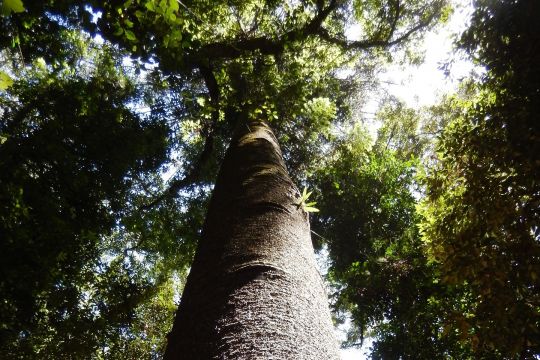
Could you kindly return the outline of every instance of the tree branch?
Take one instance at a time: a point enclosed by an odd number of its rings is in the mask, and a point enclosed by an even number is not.
[[[209,133],[205,140],[203,150],[195,164],[184,178],[175,180],[169,184],[168,188],[150,202],[140,207],[139,210],[144,211],[151,209],[167,198],[176,197],[179,191],[192,185],[199,180],[202,169],[207,162],[209,160],[213,150],[213,134]]]
[[[324,21],[337,6],[338,0],[331,0],[327,7],[320,10],[314,18],[301,28],[292,30],[287,32],[275,39],[271,39],[264,37],[259,37],[248,39],[244,39],[234,42],[218,42],[205,45],[198,51],[187,58],[187,63],[195,67],[200,67],[200,64],[209,63],[217,59],[232,59],[240,57],[245,52],[259,51],[265,55],[277,55],[283,52],[286,42],[291,41],[300,41],[312,35],[316,35],[318,30]]]
[[[212,107],[211,118],[211,122],[206,124],[203,128],[202,133],[205,138],[204,147],[197,160],[184,178],[175,180],[170,183],[167,189],[149,203],[140,207],[139,210],[145,211],[151,209],[165,199],[171,197],[175,197],[179,191],[191,185],[199,180],[204,167],[211,157],[213,151],[215,127],[219,119],[219,107],[220,95],[219,86],[211,68],[203,65],[199,65],[199,70],[204,80],[210,96],[210,103]]]
[[[331,35],[327,30],[322,27],[318,30],[317,35],[322,39],[328,42],[339,46],[347,50],[364,50],[376,47],[389,47],[405,41],[414,33],[429,25],[437,15],[436,12],[431,14],[428,18],[414,26],[401,35],[396,38],[392,39],[397,28],[397,24],[401,15],[401,5],[399,1],[396,1],[396,10],[392,20],[392,22],[389,33],[385,39],[374,39],[370,39],[354,41],[349,41],[344,38],[338,38]]]

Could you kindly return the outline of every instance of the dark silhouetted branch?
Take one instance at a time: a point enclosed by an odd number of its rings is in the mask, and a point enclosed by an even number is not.
[[[210,96],[210,104],[212,108],[211,117],[211,122],[206,124],[202,129],[202,133],[205,138],[204,147],[197,160],[184,178],[173,180],[169,185],[167,189],[149,203],[139,208],[143,211],[151,209],[165,199],[176,197],[179,191],[190,186],[199,181],[202,171],[204,167],[211,157],[213,151],[215,127],[219,118],[219,107],[220,95],[219,86],[211,68],[200,64],[199,70],[204,80]]]

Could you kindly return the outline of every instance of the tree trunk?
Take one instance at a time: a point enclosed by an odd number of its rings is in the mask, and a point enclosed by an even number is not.
[[[288,175],[277,140],[268,125],[263,122],[249,122],[240,126],[229,147],[217,180],[201,238],[168,342],[164,359],[338,359],[337,343],[335,339],[323,282],[317,270],[310,235],[308,216],[296,202],[300,194]]]

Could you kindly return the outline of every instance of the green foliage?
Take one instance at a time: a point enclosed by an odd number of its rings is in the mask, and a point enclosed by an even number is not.
[[[3,0],[2,3],[1,10],[3,15],[10,15],[12,12],[17,13],[23,12],[25,9],[22,1],[20,0]]]
[[[5,90],[9,88],[13,83],[13,79],[5,72],[4,71],[0,71],[0,90]]]
[[[460,44],[487,70],[481,82],[466,84],[462,94],[447,98],[427,113],[434,121],[422,124],[418,120],[426,115],[395,102],[388,102],[377,115],[384,120],[374,145],[362,130],[357,129],[331,151],[327,161],[311,180],[319,187],[321,213],[313,226],[323,237],[331,260],[329,276],[334,285],[334,305],[342,320],[350,316],[351,324],[346,345],[358,345],[366,335],[374,338],[371,356],[376,359],[421,358],[468,358],[495,359],[532,358],[539,353],[539,297],[538,193],[538,124],[537,120],[539,79],[537,69],[529,64],[537,63],[538,25],[525,14],[539,13],[536,2],[487,2],[478,2],[471,28],[464,35]],[[424,189],[417,187],[414,174],[421,158],[425,161],[422,178]],[[429,136],[440,134],[436,147],[430,144]],[[418,206],[415,198],[425,196]]]
[[[416,178],[421,161],[431,150],[429,141],[446,122],[440,115],[442,108],[412,110],[394,99],[389,99],[378,114],[382,124],[374,142],[362,127],[356,126],[337,142],[336,146],[312,178],[320,192],[320,216],[315,217],[313,226],[322,236],[330,257],[329,279],[334,287],[333,304],[338,322],[350,319],[350,326],[344,346],[359,346],[367,335],[373,339],[371,357],[375,359],[423,358],[472,358],[469,348],[460,344],[458,334],[445,328],[444,318],[451,307],[462,308],[454,299],[460,294],[459,290],[442,284],[439,269],[430,262],[417,225],[420,220],[417,210],[417,200],[422,194]]]
[[[537,47],[540,28],[529,14],[538,14],[540,10],[536,1],[479,1],[471,27],[461,39],[461,44],[487,71],[482,81],[472,88],[469,99],[456,104],[462,114],[452,120],[440,138],[437,147],[438,161],[430,167],[424,180],[427,188],[421,211],[424,217],[422,228],[431,258],[441,271],[442,279],[447,286],[460,290],[465,307],[456,309],[447,319],[450,328],[457,329],[463,341],[473,348],[477,358],[531,358],[540,352],[540,301],[539,296],[540,247],[538,238],[540,193],[538,182],[539,177],[540,131],[537,119],[539,103],[540,72],[532,64],[539,61]]]
[[[355,127],[347,138],[342,139],[331,157],[331,161],[323,166],[315,176],[322,199],[320,203],[321,213],[314,224],[316,231],[321,233],[327,242],[331,263],[329,276],[337,290],[334,296],[335,306],[338,313],[350,313],[352,325],[347,344],[354,345],[361,341],[368,331],[376,336],[375,352],[389,356],[393,353],[384,348],[395,347],[394,354],[409,354],[417,348],[411,345],[413,339],[407,339],[405,328],[416,325],[410,318],[414,313],[414,306],[423,307],[429,295],[429,271],[419,245],[415,222],[414,199],[409,189],[413,179],[415,161],[402,161],[396,155],[395,150],[387,149],[372,151],[372,143],[369,137],[360,127]],[[424,333],[433,329],[430,325],[417,339],[434,337]],[[416,319],[416,324],[429,325]]]
[[[7,358],[36,355],[46,359],[67,354],[83,358],[96,349],[111,328],[128,324],[130,310],[141,301],[148,286],[146,279],[137,278],[137,272],[119,259],[112,263],[104,262],[102,243],[118,220],[119,211],[129,199],[131,186],[141,174],[155,170],[165,158],[167,130],[162,122],[148,123],[132,112],[129,106],[138,91],[120,67],[116,68],[112,52],[105,48],[84,59],[97,67],[82,67],[77,72],[70,68],[51,69],[43,60],[20,74],[20,78],[0,98],[2,117],[0,132],[3,140],[0,146],[0,230],[2,245],[0,271],[3,279],[0,288],[2,296],[0,324],[2,354]]]
[[[301,207],[303,211],[308,212],[318,212],[319,210],[313,206],[316,205],[316,202],[307,202],[312,193],[307,191],[307,188],[304,188],[300,198],[298,199],[296,204],[300,207]]]
[[[350,120],[351,94],[364,90],[362,83],[384,59],[389,45],[401,45],[412,33],[428,27],[442,15],[441,1],[414,1],[396,13],[396,3],[373,2],[363,10],[356,9],[356,18],[349,16],[351,1],[184,1],[169,0],[85,1],[26,1],[22,10],[18,1],[9,0],[10,13],[0,18],[0,58],[3,68],[0,98],[0,207],[1,265],[0,346],[5,358],[159,358],[172,315],[173,302],[192,257],[217,169],[236,123],[247,116],[267,119],[276,131],[293,175],[300,180],[316,167],[335,137],[335,129]],[[366,178],[375,181],[389,163],[394,175],[403,170],[399,159],[386,152],[383,160],[373,157],[373,168],[366,168]],[[365,28],[366,38],[351,44],[344,31],[358,19]],[[355,69],[355,76],[343,80],[337,73],[341,68]],[[386,198],[381,219],[389,215],[393,195]],[[301,203],[305,211],[314,210],[305,191]],[[406,194],[396,190],[396,178],[390,186],[406,200]],[[376,12],[387,15],[369,20]],[[396,214],[396,227],[402,226]]]

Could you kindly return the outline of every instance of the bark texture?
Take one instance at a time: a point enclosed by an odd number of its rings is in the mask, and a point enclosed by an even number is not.
[[[165,359],[338,359],[338,347],[334,335],[324,285],[316,267],[307,214],[295,203],[301,194],[288,176],[278,143],[270,128],[263,122],[251,122],[240,126],[229,148],[218,177],[201,239],[168,342]]]

